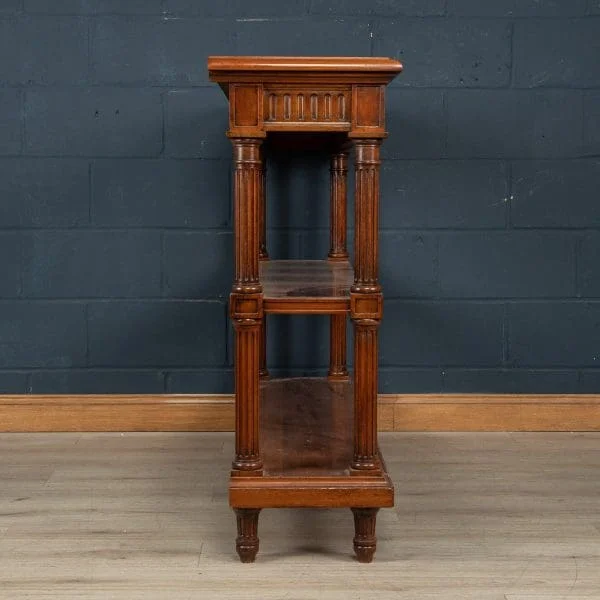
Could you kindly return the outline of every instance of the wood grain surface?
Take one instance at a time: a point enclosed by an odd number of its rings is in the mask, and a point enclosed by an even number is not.
[[[352,456],[353,409],[351,384],[344,382],[330,382],[326,379],[312,378],[291,378],[266,381],[262,383],[260,441],[264,462],[265,475],[280,476],[338,476],[347,475]]]
[[[235,273],[230,300],[230,312],[234,328],[235,458],[232,465],[229,501],[237,516],[237,551],[242,562],[252,562],[259,549],[258,524],[260,507],[351,507],[355,523],[354,546],[359,562],[371,562],[376,548],[375,528],[377,508],[393,506],[393,489],[377,446],[377,331],[382,315],[382,298],[378,278],[378,235],[380,144],[386,136],[384,88],[402,69],[402,64],[392,58],[244,56],[209,56],[209,79],[219,84],[229,100],[229,122],[226,134],[233,144]],[[298,136],[298,149],[304,145],[304,134],[320,132],[335,137],[341,132],[349,134],[330,156],[330,250],[327,263],[268,261],[265,245],[265,154],[263,141],[269,133],[288,133],[291,140]],[[285,388],[286,402],[273,402],[278,409],[272,412],[269,400],[259,412],[259,380],[265,380],[265,313],[329,314],[332,321],[329,379],[345,379],[345,337],[340,316],[349,313],[354,329],[352,453],[345,452],[350,442],[347,418],[337,419],[338,406],[343,407],[345,394],[336,392],[330,383],[320,387],[292,384]],[[355,150],[355,221],[354,274],[350,268],[346,245],[347,179],[347,153],[353,143]],[[259,437],[263,440],[278,457],[275,477],[265,464],[270,458],[260,448]],[[292,473],[284,489],[275,489],[269,478],[286,477]],[[349,480],[334,482],[343,460],[348,471],[336,478]],[[263,387],[262,402],[269,399],[268,387]],[[247,489],[243,481],[251,481],[255,487]],[[364,490],[356,489],[364,478]],[[356,498],[356,504],[348,504],[348,498]],[[376,479],[378,490],[371,489]]]
[[[54,396],[33,395],[0,395],[0,431],[9,432],[110,431],[232,431],[234,427],[234,397],[230,395],[69,395]],[[406,395],[383,394],[378,397],[378,424],[381,431],[600,431],[600,395],[509,395],[441,394]]]
[[[379,436],[396,487],[396,509],[379,510],[377,559],[370,565],[357,565],[352,550],[353,525],[350,510],[262,510],[260,518],[261,550],[254,565],[241,565],[235,554],[236,522],[227,504],[228,468],[235,448],[232,433],[92,433],[88,434],[5,434],[0,436],[0,596],[1,600],[190,600],[199,598],[243,600],[597,600],[600,588],[600,452],[600,434],[508,434],[404,433]]]
[[[268,260],[260,263],[260,279],[263,286],[264,311],[275,313],[286,313],[301,312],[314,314],[320,312],[328,314],[349,311],[350,305],[349,289],[353,281],[353,271],[348,261],[337,262],[324,260]]]

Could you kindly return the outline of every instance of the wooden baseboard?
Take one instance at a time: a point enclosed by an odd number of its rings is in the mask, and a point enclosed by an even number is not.
[[[22,395],[18,396],[0,396],[0,430],[6,432],[111,431],[226,431],[233,430],[234,418],[234,401],[232,395],[63,395],[57,396]]]
[[[382,422],[389,426],[383,431],[600,431],[600,395],[522,395],[516,394],[480,395],[442,394],[440,395],[381,395],[379,401],[379,411],[388,416]]]
[[[230,395],[79,395],[75,396],[8,395],[0,397],[0,432],[114,431],[232,431],[234,424],[234,398]],[[427,394],[423,395],[379,395],[379,431],[600,431],[600,395],[493,395]]]

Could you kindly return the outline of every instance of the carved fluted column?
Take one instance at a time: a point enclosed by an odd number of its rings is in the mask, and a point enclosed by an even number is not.
[[[355,141],[356,154],[355,161],[355,279],[352,291],[362,293],[372,293],[381,291],[378,281],[378,241],[379,201],[380,187],[379,183],[380,159],[380,147],[381,141],[377,139],[360,139]]]
[[[268,254],[266,240],[266,163],[264,151],[264,146],[261,146],[261,162],[262,164],[260,169],[261,175],[260,180],[259,203],[259,259],[262,260],[268,259]]]
[[[362,472],[379,469],[377,442],[377,373],[378,351],[378,328],[382,313],[382,301],[381,290],[378,280],[378,235],[380,139],[359,139],[355,141],[356,150],[355,167],[355,279],[351,291],[351,314],[354,324],[354,453],[352,467]]]
[[[332,154],[330,168],[330,249],[327,258],[332,261],[343,261],[348,260],[347,242],[347,182],[348,160],[348,149],[346,148]],[[342,314],[335,314],[330,316],[330,356],[328,376],[331,379],[348,379],[347,362],[346,315]]]
[[[348,160],[348,150],[344,150],[334,153],[331,158],[330,174],[330,250],[328,256],[330,260],[348,260],[347,241],[347,182]]]
[[[259,209],[262,185],[262,172],[261,139],[233,138],[233,145],[235,168],[234,186],[235,278],[230,299],[230,308],[235,330],[236,445],[236,455],[233,465],[234,471],[260,471],[262,467],[259,445],[259,380],[261,335],[263,318],[261,285],[259,279]]]
[[[252,138],[232,138],[235,168],[234,177],[234,219],[235,241],[235,277],[233,287],[233,292],[248,293],[262,292],[262,288],[259,282],[259,209],[263,185],[262,184],[263,175],[261,146],[263,140]]]
[[[330,355],[328,375],[329,379],[348,379],[347,360],[346,322],[346,314],[335,314],[330,316]]]
[[[260,169],[261,176],[260,179],[259,202],[259,260],[269,260],[266,241],[266,162],[264,148],[264,144],[261,147],[261,157],[262,165]],[[264,378],[268,377],[266,352],[267,336],[267,324],[266,315],[264,315],[261,326],[260,359],[260,377]]]
[[[378,468],[377,460],[377,373],[378,351],[377,337],[379,321],[372,319],[354,319],[354,373],[354,453],[352,467],[358,470],[372,470]]]

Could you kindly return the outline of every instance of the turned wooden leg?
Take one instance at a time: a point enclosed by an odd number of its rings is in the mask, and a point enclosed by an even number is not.
[[[237,527],[238,535],[236,539],[236,549],[242,563],[247,563],[254,562],[259,549],[259,540],[257,532],[260,509],[234,509],[237,517]]]
[[[353,542],[354,548],[358,561],[362,563],[368,563],[372,562],[376,547],[376,516],[379,508],[352,508],[355,526],[355,536]]]

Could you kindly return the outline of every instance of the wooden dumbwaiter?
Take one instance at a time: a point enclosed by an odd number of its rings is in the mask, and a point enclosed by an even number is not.
[[[399,62],[386,58],[296,57],[214,57],[208,59],[210,78],[221,86],[229,100],[229,136],[233,145],[234,167],[235,277],[230,298],[230,310],[235,332],[236,445],[229,490],[230,503],[236,513],[238,526],[237,551],[243,562],[253,562],[258,551],[257,521],[262,508],[293,507],[351,507],[355,524],[354,548],[359,562],[371,562],[376,547],[375,522],[378,508],[393,506],[394,490],[377,445],[377,334],[382,315],[382,294],[378,279],[378,232],[380,143],[386,136],[384,117],[384,87],[403,69]],[[331,152],[331,244],[327,258],[321,261],[273,260],[266,248],[265,185],[265,138],[298,145],[314,144]],[[330,364],[327,378],[270,379],[266,370],[266,314],[330,314]],[[355,188],[355,246],[353,270],[347,250],[347,173],[351,146],[354,150]],[[346,321],[348,314],[354,325],[354,373],[349,375],[346,363]]]

